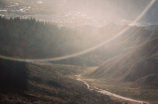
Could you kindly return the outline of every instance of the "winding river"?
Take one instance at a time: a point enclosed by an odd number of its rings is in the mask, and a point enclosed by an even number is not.
[[[91,86],[86,82],[81,79],[80,78],[81,75],[75,75],[77,76],[77,80],[83,82],[87,87],[87,89],[96,91],[97,92],[102,93],[102,94],[114,97],[122,99],[128,101],[130,101],[142,104],[150,104],[150,103],[143,101],[141,101],[129,98],[118,95],[105,90],[98,88],[94,86]]]

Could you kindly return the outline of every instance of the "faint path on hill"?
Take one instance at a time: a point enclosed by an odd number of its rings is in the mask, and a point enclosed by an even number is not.
[[[107,91],[102,89],[100,89],[94,86],[91,86],[86,82],[81,79],[80,78],[81,75],[75,75],[77,76],[77,80],[83,82],[87,87],[87,89],[96,91],[97,92],[102,93],[102,94],[114,97],[119,98],[125,100],[134,102],[142,104],[151,104],[147,102],[146,102],[133,99],[121,96]]]

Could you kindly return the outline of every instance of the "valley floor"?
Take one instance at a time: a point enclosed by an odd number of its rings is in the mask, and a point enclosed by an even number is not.
[[[85,76],[87,75],[83,75],[82,77],[81,75],[81,79],[86,82],[91,86],[94,86],[100,89],[106,90],[106,91],[114,93],[118,95],[119,95],[129,98],[136,99],[140,101],[149,102],[152,104],[158,104],[158,91],[157,89],[141,88],[132,88],[127,85],[129,84],[124,84],[122,83],[121,85],[121,82],[119,86],[117,83],[117,85],[106,83],[106,81],[101,79],[91,79],[87,77]],[[95,70],[93,67],[92,69],[88,69],[86,73],[87,74]],[[118,99],[120,98],[112,97],[114,99]]]
[[[96,69],[98,67],[89,67],[87,68],[79,66],[71,65],[58,64],[46,63],[29,63],[27,67],[29,68],[30,72],[28,91],[26,91],[22,93],[1,93],[0,91],[0,104],[137,104],[139,103],[123,100],[119,98],[113,97],[108,96],[95,91],[96,90],[91,90],[87,89],[87,87],[83,82],[76,80],[78,78],[75,75],[87,74]],[[135,99],[152,102],[152,104],[157,104],[158,92],[158,90],[154,89],[144,89],[132,88],[109,85],[102,80],[92,79],[87,79],[84,75],[80,77],[80,78],[85,81],[91,86],[94,86],[100,89],[103,89],[116,94],[134,99]]]
[[[79,66],[69,65],[58,64],[46,63],[29,63],[27,67],[29,68],[30,72],[28,91],[26,91],[22,93],[16,93],[18,92],[12,93],[1,93],[0,91],[0,104],[122,104],[124,103],[116,99],[112,99],[108,96],[98,93],[94,91],[89,91],[83,83],[74,79],[69,78],[78,74],[82,74],[84,72],[84,68]]]

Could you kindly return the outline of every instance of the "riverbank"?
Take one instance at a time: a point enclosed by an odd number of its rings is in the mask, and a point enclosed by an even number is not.
[[[118,95],[105,90],[98,88],[94,86],[91,86],[85,81],[80,78],[82,76],[80,75],[76,75],[78,81],[80,81],[84,83],[87,87],[87,89],[96,91],[97,92],[101,93],[105,95],[112,96],[110,97],[115,97],[120,99],[133,102],[133,104],[135,103],[142,104],[151,104],[148,102],[142,101],[129,98]]]

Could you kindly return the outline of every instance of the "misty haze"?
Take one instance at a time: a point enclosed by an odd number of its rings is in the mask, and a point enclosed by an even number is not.
[[[0,0],[0,104],[158,104],[158,24],[158,0],[77,0]]]

